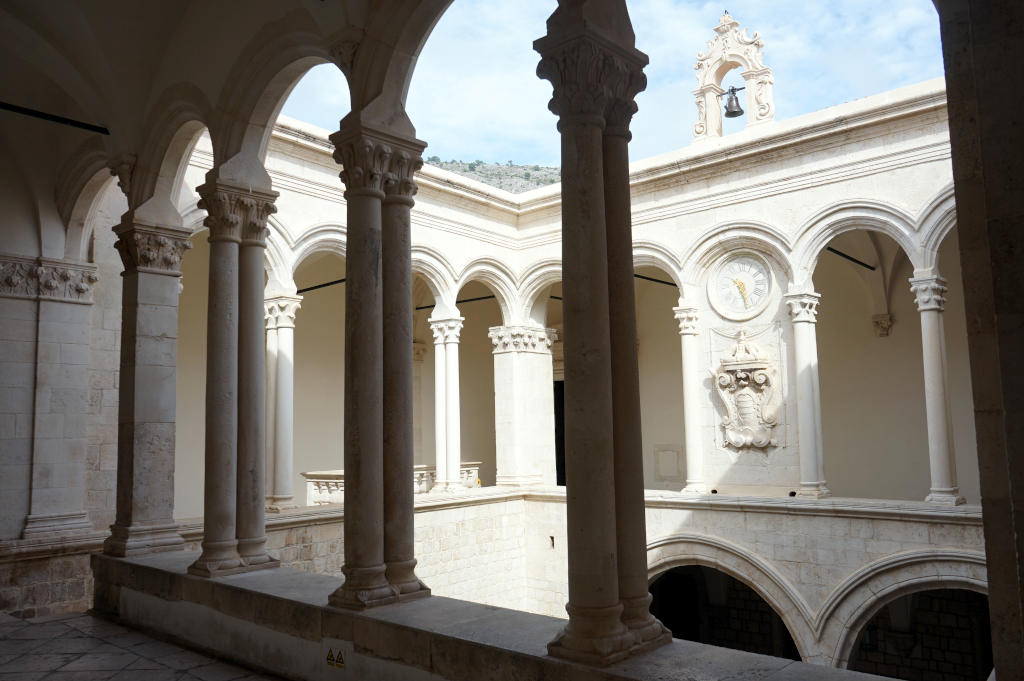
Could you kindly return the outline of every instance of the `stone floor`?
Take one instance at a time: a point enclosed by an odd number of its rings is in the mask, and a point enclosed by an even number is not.
[[[86,613],[45,617],[23,620],[0,614],[0,681],[97,681],[101,680],[132,681],[225,681],[234,680],[261,681],[280,681],[278,677],[259,674],[121,626],[99,617]]]

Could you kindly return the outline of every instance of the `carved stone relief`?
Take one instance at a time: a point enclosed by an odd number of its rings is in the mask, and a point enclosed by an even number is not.
[[[91,304],[93,288],[98,279],[96,265],[44,258],[29,258],[5,255],[0,257],[0,296],[7,297],[56,300],[68,302]]]
[[[776,430],[779,412],[782,406],[778,364],[750,339],[747,328],[740,328],[733,337],[732,347],[722,356],[719,366],[713,373],[714,387],[724,409],[721,425],[725,444],[739,451],[754,449],[764,450],[779,446]]]

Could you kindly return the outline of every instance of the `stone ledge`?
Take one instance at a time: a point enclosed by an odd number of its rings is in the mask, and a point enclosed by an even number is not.
[[[481,678],[592,681],[632,681],[642,679],[711,681],[742,678],[754,681],[848,680],[881,678],[856,673],[678,640],[653,652],[600,670],[547,656],[546,645],[564,625],[564,620],[437,596],[356,613],[326,606],[328,595],[343,582],[338,578],[281,568],[213,579],[188,576],[187,567],[197,558],[194,552],[172,552],[132,558],[93,555],[92,566],[97,582],[96,609],[120,617],[125,623],[152,629],[239,662],[295,679],[348,678],[400,678],[475,681]],[[328,651],[345,651],[348,677],[324,662]]]

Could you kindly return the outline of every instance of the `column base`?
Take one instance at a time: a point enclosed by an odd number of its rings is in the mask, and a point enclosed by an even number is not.
[[[103,543],[103,552],[108,555],[123,557],[184,549],[184,541],[178,530],[177,522],[150,525],[138,524],[124,526],[116,524],[110,526],[111,534]]]
[[[397,602],[399,598],[396,588],[386,581],[384,565],[366,568],[352,568],[345,565],[342,569],[346,582],[329,596],[328,604],[333,607],[356,610],[361,610]]]
[[[281,497],[268,497],[265,506],[265,511],[271,513],[279,513],[288,510],[300,507],[295,502],[293,496],[283,496]]]
[[[933,488],[925,499],[926,502],[939,505],[954,506],[966,504],[965,498],[959,495],[959,488],[943,489],[935,489]]]
[[[33,514],[27,516],[22,534],[23,538],[43,537],[60,534],[72,534],[90,532],[94,529],[85,512],[75,512],[77,513],[53,514]]]
[[[413,559],[408,561],[395,561],[387,563],[385,573],[387,580],[396,591],[399,602],[430,596],[431,590],[415,575],[414,570],[417,561]]]
[[[233,539],[228,541],[214,542],[203,541],[201,555],[188,569],[189,574],[205,577],[218,577],[247,571],[252,568],[243,565],[237,550],[237,541]]]
[[[604,608],[580,608],[568,604],[566,608],[570,616],[569,622],[556,638],[547,645],[548,654],[555,657],[598,666],[606,666],[623,660],[629,657],[638,643],[638,635],[626,627],[621,621],[622,605],[618,604]]]
[[[637,636],[638,640],[631,652],[633,654],[648,651],[670,642],[672,638],[671,632],[656,618],[650,613],[651,595],[647,594],[639,598],[622,600],[623,610],[621,619],[624,625]]]
[[[801,483],[801,487],[796,494],[796,498],[813,499],[819,499],[828,498],[833,495],[824,482],[818,483]]]
[[[269,554],[266,550],[266,536],[255,539],[238,539],[238,550],[239,556],[242,566],[252,569],[256,569],[271,568],[280,566],[280,561]]]

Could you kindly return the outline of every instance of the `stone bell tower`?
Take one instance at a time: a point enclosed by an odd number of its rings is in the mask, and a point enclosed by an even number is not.
[[[762,53],[764,43],[758,31],[750,38],[745,29],[741,30],[738,23],[727,13],[722,15],[719,25],[714,28],[716,35],[708,44],[706,52],[698,53],[695,68],[697,72],[698,86],[694,91],[698,115],[694,128],[694,135],[697,140],[722,136],[722,108],[720,96],[725,92],[721,86],[726,74],[736,68],[742,69],[741,75],[745,82],[747,127],[774,120],[774,109],[772,87],[774,82],[771,69],[764,65]]]

